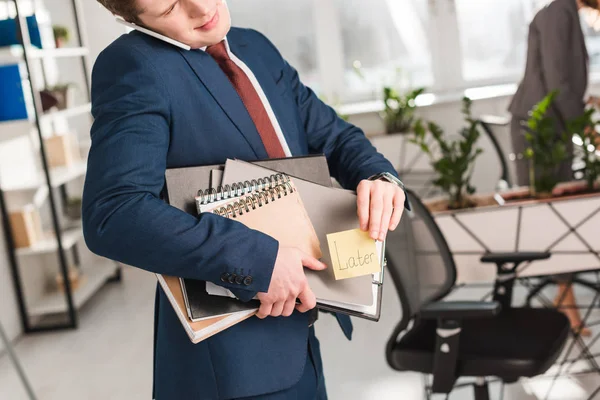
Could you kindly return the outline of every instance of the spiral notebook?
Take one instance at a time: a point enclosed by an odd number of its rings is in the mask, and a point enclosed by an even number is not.
[[[197,197],[198,213],[209,212],[228,218],[234,219],[253,229],[257,230],[277,239],[281,246],[294,246],[317,259],[322,257],[321,247],[316,233],[292,179],[282,174],[278,174],[233,186],[227,190],[208,192]]]
[[[385,243],[376,242],[381,268],[381,272],[372,276],[368,275],[344,280],[335,280],[333,270],[317,271],[305,270],[310,285],[317,298],[319,308],[375,320],[379,318],[381,301]],[[293,182],[305,206],[307,214],[313,225],[322,249],[322,261],[331,266],[331,261],[327,245],[326,234],[358,228],[359,224],[356,212],[356,195],[351,191],[323,186],[296,177]],[[199,211],[207,212],[214,208],[219,209],[219,213],[224,216],[232,216],[239,211],[244,211],[244,204],[235,206],[235,196],[248,192],[258,192],[269,188],[272,182],[278,179],[275,171],[238,160],[227,160],[224,172],[221,191],[203,191],[197,196],[196,201]],[[211,295],[233,296],[229,290],[208,282],[206,288]],[[255,225],[248,225],[254,229],[263,230],[273,229],[272,220],[266,219]],[[276,234],[271,235],[282,242]]]

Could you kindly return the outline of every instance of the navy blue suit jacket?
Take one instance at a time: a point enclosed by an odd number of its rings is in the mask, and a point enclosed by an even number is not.
[[[200,50],[186,51],[138,32],[133,32],[119,38],[98,56],[92,75],[92,112],[95,119],[91,133],[92,142],[83,199],[83,219],[85,240],[89,248],[99,255],[160,274],[210,281],[234,290],[242,297],[251,298],[258,292],[267,292],[278,249],[278,242],[269,236],[249,229],[238,222],[210,214],[197,218],[164,203],[160,198],[166,168],[223,163],[228,157],[249,160],[266,159],[267,155],[258,133],[241,100],[225,75],[211,56]],[[274,392],[293,386],[301,376],[307,353],[308,322],[306,314],[296,313],[287,318],[250,319],[196,345],[190,342],[162,290],[158,290],[156,302],[154,382],[156,399],[227,399]],[[332,174],[345,188],[355,189],[361,180],[383,171],[395,173],[392,165],[379,154],[358,128],[343,121],[310,90],[301,83],[297,73],[266,38],[257,31],[233,28],[228,35],[231,50],[252,69],[269,100],[293,155],[325,153]],[[242,291],[237,284],[221,283],[220,276],[241,266],[253,270],[253,283]],[[124,331],[122,340],[136,340]]]

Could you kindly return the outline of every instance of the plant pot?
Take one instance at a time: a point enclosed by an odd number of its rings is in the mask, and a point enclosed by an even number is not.
[[[55,47],[58,48],[63,48],[66,42],[67,41],[63,38],[55,38]]]
[[[442,197],[424,200],[424,204],[430,212],[434,214],[437,213],[471,209],[476,208],[494,206],[498,206],[499,204],[494,194],[475,194],[477,195],[466,196],[465,204],[469,204],[467,206],[460,208],[451,208],[447,197]]]
[[[523,187],[504,192],[498,194],[505,202],[510,203],[529,201],[555,199],[574,197],[590,194],[600,193],[600,184],[596,184],[594,190],[590,190],[585,181],[572,181],[570,182],[564,182],[560,183],[553,189],[551,193],[545,192],[541,192],[533,195],[529,187]]]

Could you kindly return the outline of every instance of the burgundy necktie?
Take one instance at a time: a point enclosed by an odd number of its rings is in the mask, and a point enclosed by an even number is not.
[[[217,44],[208,47],[206,51],[214,58],[231,82],[241,99],[256,127],[261,138],[269,158],[282,158],[286,157],[285,153],[265,108],[256,90],[248,77],[241,68],[236,65],[230,58],[223,40]]]

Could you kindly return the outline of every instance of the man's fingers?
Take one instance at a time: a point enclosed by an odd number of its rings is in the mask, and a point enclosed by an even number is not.
[[[282,311],[281,315],[285,317],[289,317],[293,312],[296,306],[296,300],[295,298],[287,301],[283,307],[283,311]]]
[[[314,294],[308,286],[299,296],[298,298],[302,304],[297,306],[297,309],[301,312],[305,312],[316,307],[316,298]]]
[[[357,211],[361,230],[366,231],[368,227],[369,217],[370,195],[370,188],[373,182],[367,181],[361,181],[357,188]]]
[[[393,209],[393,194],[386,193],[384,196],[384,202],[383,209],[380,226],[380,231],[378,240],[381,241],[385,240],[387,233],[391,220]]]
[[[303,266],[313,270],[323,270],[327,268],[327,265],[321,262],[315,258],[309,255],[302,252],[301,253],[301,261]]]
[[[375,240],[378,240],[380,233],[380,228],[381,220],[383,212],[383,182],[377,182],[371,187],[370,198],[369,221],[369,227],[370,237]]]
[[[403,192],[398,192],[394,197],[393,207],[394,207],[390,222],[389,230],[393,231],[396,229],[400,222],[404,209],[404,204],[405,196]]]
[[[263,319],[270,315],[271,313],[272,307],[273,305],[269,303],[261,303],[261,304],[258,311],[256,315],[257,315],[258,318]]]
[[[284,311],[284,305],[287,303],[281,302],[275,302],[277,303],[273,304],[271,311],[269,315],[273,317],[277,317],[281,316],[283,311]]]

